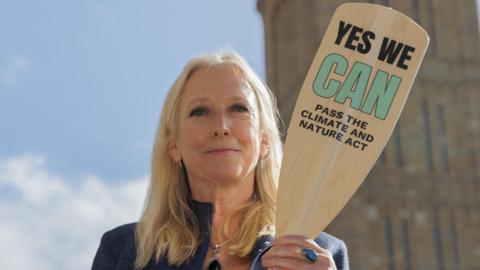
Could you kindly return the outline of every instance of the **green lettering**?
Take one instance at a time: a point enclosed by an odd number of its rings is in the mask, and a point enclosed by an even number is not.
[[[314,92],[319,96],[327,98],[334,96],[338,90],[338,89],[341,84],[341,82],[333,79],[327,80],[334,65],[335,67],[333,73],[340,75],[344,75],[346,71],[348,66],[348,62],[346,58],[338,54],[332,53],[327,56],[323,61],[315,79],[313,84]]]
[[[392,75],[387,86],[387,82],[389,74],[381,70],[378,70],[371,87],[365,102],[362,108],[362,111],[368,114],[372,113],[374,107],[376,107],[374,117],[384,120],[389,111],[395,95],[399,87],[402,78]]]
[[[353,66],[348,75],[335,99],[336,102],[344,104],[347,98],[351,99],[350,107],[359,110],[362,104],[363,96],[367,87],[369,78],[372,68],[368,65],[364,63],[360,62],[356,62]]]

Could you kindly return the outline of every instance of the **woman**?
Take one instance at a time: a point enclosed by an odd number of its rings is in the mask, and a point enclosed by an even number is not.
[[[166,98],[153,150],[151,180],[144,211],[139,223],[123,225],[104,234],[92,266],[93,270],[114,269],[325,269],[348,269],[348,258],[344,242],[324,233],[314,240],[298,235],[286,235],[273,240],[276,190],[282,154],[281,142],[277,124],[278,113],[271,93],[237,52],[227,51],[195,58],[188,63],[171,88]]]

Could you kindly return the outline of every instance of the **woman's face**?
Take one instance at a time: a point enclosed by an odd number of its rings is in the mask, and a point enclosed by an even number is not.
[[[193,73],[185,84],[178,108],[177,137],[171,141],[169,150],[172,157],[175,161],[183,160],[186,168],[190,183],[202,184],[206,183],[227,185],[246,180],[254,182],[254,169],[260,156],[264,156],[266,152],[266,140],[262,138],[259,126],[259,119],[257,101],[254,93],[244,81],[242,75],[229,65],[222,65],[198,69]]]

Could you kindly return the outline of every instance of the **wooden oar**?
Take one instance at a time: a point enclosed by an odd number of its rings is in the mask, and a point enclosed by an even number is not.
[[[426,32],[416,23],[406,16],[390,8],[371,4],[350,3],[339,6],[335,12],[309,70],[297,100],[288,131],[279,184],[276,231],[278,236],[286,234],[302,234],[312,237],[317,236],[337,215],[350,199],[363,181],[379,156],[392,132],[401,112],[428,45],[429,38]]]

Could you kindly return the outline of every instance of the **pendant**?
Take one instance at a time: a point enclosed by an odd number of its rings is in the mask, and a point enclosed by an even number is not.
[[[206,269],[209,270],[223,270],[223,267],[220,262],[216,259],[212,260],[207,266]]]
[[[224,268],[220,261],[218,259],[220,258],[221,248],[229,241],[227,240],[220,244],[216,244],[216,245],[210,242],[210,246],[213,250],[213,256],[205,265],[204,270],[223,270]]]

